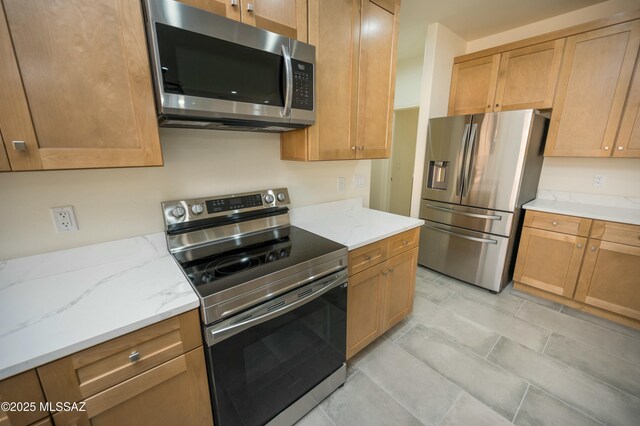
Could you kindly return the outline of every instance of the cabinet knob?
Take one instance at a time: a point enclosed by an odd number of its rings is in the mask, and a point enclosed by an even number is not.
[[[552,224],[553,226],[557,226],[558,224],[558,222],[557,221],[553,221]]]
[[[597,249],[597,247],[593,246],[589,249],[593,252],[595,252]]]
[[[491,107],[490,103],[488,106],[487,104],[487,108],[491,108]]]
[[[392,272],[390,273],[394,272],[394,269],[393,268],[388,268],[388,272]]]
[[[352,146],[352,148],[351,149],[355,151],[357,150],[357,147],[356,146]]]
[[[620,151],[622,151],[624,149],[623,146],[619,146],[617,149]]]
[[[499,104],[495,104],[495,107],[499,107]]]
[[[129,355],[129,359],[131,363],[138,361],[140,358],[140,354],[138,351],[134,351]]]
[[[248,3],[247,6],[247,11],[251,13],[255,12],[254,11],[254,7],[253,3]]]
[[[236,7],[238,7],[238,0],[230,0],[230,2],[231,6],[235,8]]]
[[[388,271],[383,271],[382,274],[383,276],[387,276],[388,275]]]
[[[408,241],[406,240],[402,240],[402,244],[405,245],[409,244],[408,243]]]
[[[577,246],[577,248],[582,248],[583,245],[580,243],[578,243]]]
[[[14,150],[19,151],[26,151],[27,147],[26,143],[25,141],[21,141],[14,140],[12,143]]]
[[[373,258],[369,255],[366,255],[365,258],[368,262],[369,261]]]
[[[607,146],[606,145],[603,149],[607,151],[609,150],[609,147]]]

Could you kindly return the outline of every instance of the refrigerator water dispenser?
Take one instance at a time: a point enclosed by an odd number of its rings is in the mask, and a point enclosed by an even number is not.
[[[449,163],[449,161],[429,161],[429,168],[427,184],[428,188],[432,189],[447,190],[447,179],[448,175],[447,171]]]

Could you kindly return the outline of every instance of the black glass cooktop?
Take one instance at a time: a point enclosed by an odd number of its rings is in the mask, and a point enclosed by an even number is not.
[[[216,293],[246,282],[301,264],[342,249],[347,248],[340,244],[293,226],[267,231],[207,245],[182,253],[178,259],[185,273],[201,297]]]

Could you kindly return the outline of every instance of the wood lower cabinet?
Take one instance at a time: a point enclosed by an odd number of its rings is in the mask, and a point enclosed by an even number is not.
[[[495,54],[490,56],[459,63],[454,63],[452,74],[448,115],[461,115],[491,112],[494,101],[500,62],[500,54]]]
[[[141,3],[127,0],[4,0],[0,16],[0,127],[12,170],[63,169],[162,165],[162,160]]]
[[[572,156],[609,157],[612,152],[631,78],[640,45],[640,21],[633,21],[572,36],[568,38],[549,130],[545,152],[546,156]]]
[[[348,287],[347,324],[347,359],[350,358],[412,312],[415,289],[415,280],[417,264],[419,229],[414,229],[349,252],[350,273]],[[367,253],[383,254],[370,258],[366,263],[360,262],[353,270],[351,266],[352,259],[358,259]],[[397,246],[397,241],[412,241],[412,244],[401,244],[402,249]],[[387,245],[386,249],[381,252],[380,247]],[[394,253],[393,257],[387,254]]]
[[[390,152],[394,93],[395,89],[395,66],[400,0],[309,0],[309,43],[316,46],[316,124],[306,129],[286,132],[281,135],[281,158],[285,160],[308,161],[365,159],[370,158],[389,158]]]
[[[514,273],[514,280],[518,282],[569,298],[573,297],[587,239],[582,237],[537,229],[524,227],[522,231],[517,260]]]
[[[528,210],[526,215],[519,248],[514,275],[514,287],[574,307],[640,329],[640,226],[586,219],[568,216],[556,215],[558,222],[590,224],[585,235],[580,236],[534,228],[526,225],[546,226],[542,222],[534,222],[532,218],[542,213]]]
[[[0,426],[25,426],[44,420],[48,417],[48,411],[40,411],[40,404],[45,402],[45,398],[35,369],[19,374],[4,380],[0,381],[0,402],[25,403],[34,403],[36,410],[22,410],[0,411]]]
[[[58,412],[52,416],[56,426],[65,425],[129,425],[133,426],[142,424],[165,425],[174,425],[183,424],[209,426],[213,423],[204,356],[202,347],[193,350],[86,399],[85,411]]]

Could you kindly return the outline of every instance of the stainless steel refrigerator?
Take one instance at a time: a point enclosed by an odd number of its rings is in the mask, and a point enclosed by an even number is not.
[[[498,292],[512,279],[514,252],[521,228],[521,205],[535,198],[543,159],[543,147],[549,120],[533,109],[472,115],[435,118],[429,121],[420,216],[426,223],[421,228],[419,264],[455,278]]]

